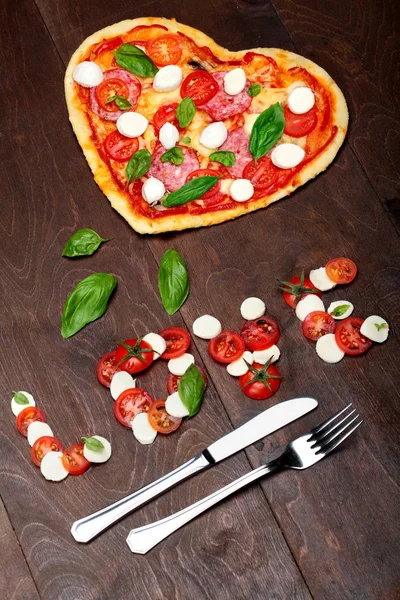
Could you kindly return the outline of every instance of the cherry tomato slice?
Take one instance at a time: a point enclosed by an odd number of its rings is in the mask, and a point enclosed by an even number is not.
[[[142,340],[134,354],[132,355],[130,351],[122,345],[118,346],[115,353],[115,358],[116,364],[119,370],[134,374],[142,371],[149,367],[154,358],[154,354],[150,345],[150,344]],[[137,339],[124,340],[124,344],[130,347],[133,353],[134,348],[136,347]],[[146,350],[143,352],[140,350]]]
[[[84,445],[85,444],[81,443],[71,445],[63,451],[62,462],[65,469],[72,475],[79,475],[85,472],[90,467],[91,463],[85,458],[83,454]]]
[[[150,57],[157,66],[164,66],[178,63],[182,54],[182,48],[180,40],[178,36],[173,34],[166,34],[152,39],[147,43],[146,48],[147,55]]]
[[[251,351],[262,350],[269,348],[279,340],[280,335],[278,325],[274,320],[267,316],[263,316],[258,319],[246,321],[241,331],[241,335],[245,342],[247,349]]]
[[[204,104],[214,97],[219,88],[218,83],[210,73],[204,70],[198,69],[188,75],[182,83],[180,93],[182,98],[191,97],[195,105],[198,106]]]
[[[339,284],[345,284],[349,283],[354,280],[357,273],[357,265],[350,259],[342,257],[330,260],[327,264],[325,268],[327,274],[329,278]]]
[[[48,452],[55,451],[63,451],[63,447],[61,443],[57,438],[50,436],[42,436],[35,441],[32,447],[31,452],[31,458],[35,465],[40,466],[41,462],[43,458]]]
[[[345,354],[354,355],[359,355],[367,351],[372,346],[372,341],[362,335],[360,331],[361,326],[364,321],[362,318],[350,317],[341,321],[340,321],[336,328],[335,334],[335,338],[338,345]]]
[[[153,120],[153,124],[156,129],[160,130],[163,125],[168,122],[179,128],[179,123],[176,114],[176,110],[178,106],[178,103],[171,103],[160,106],[154,115]]]
[[[216,170],[207,168],[208,169],[198,169],[189,174],[186,179],[186,183],[190,181],[199,177],[206,176],[213,176],[220,175],[220,172]],[[199,199],[205,200],[209,200],[215,197],[220,191],[221,184],[219,179],[216,184],[209,190],[202,195]]]
[[[110,158],[119,162],[127,162],[137,150],[139,146],[138,138],[128,138],[122,135],[119,131],[115,130],[107,136],[104,142],[104,147],[107,154]]]
[[[115,350],[111,352],[109,352],[102,357],[100,359],[97,364],[96,371],[97,377],[100,383],[106,387],[110,387],[111,382],[112,378],[116,372],[121,371],[116,366]]]
[[[334,333],[336,326],[335,320],[329,313],[322,311],[313,311],[306,316],[302,323],[302,330],[305,337],[310,340],[316,342],[321,337],[329,333]]]
[[[181,328],[176,327],[172,327],[163,330],[158,334],[163,337],[167,343],[167,347],[165,351],[160,357],[167,360],[182,356],[190,346],[190,337],[189,333],[185,330]]]
[[[178,429],[182,422],[182,418],[174,417],[168,414],[165,408],[165,399],[161,399],[154,402],[148,413],[149,422],[154,429],[160,433],[164,434],[168,434]]]
[[[253,160],[246,165],[243,171],[243,177],[250,180],[254,187],[255,192],[253,196],[254,200],[272,193],[282,186],[291,176],[291,169],[280,169],[273,164],[269,156],[264,156],[256,162]]]
[[[283,292],[283,298],[285,302],[288,306],[293,307],[296,298],[295,294],[292,294],[287,292]],[[303,288],[313,289],[317,290],[317,294],[312,294],[317,296],[322,298],[322,293],[314,286],[309,278],[305,277],[304,279]],[[289,280],[290,283],[297,285],[300,283],[300,276],[294,277]],[[309,294],[307,293],[302,293],[297,301],[299,301]]]
[[[247,75],[250,77],[251,81],[255,81],[264,84],[269,83],[272,88],[271,83],[275,83],[275,76],[278,69],[276,61],[270,57],[260,54],[252,52],[248,52],[243,56],[244,69]]]
[[[45,423],[47,420],[45,414],[38,408],[33,406],[29,406],[21,411],[18,415],[16,419],[16,425],[20,433],[26,437],[27,433],[28,426],[33,422],[38,421]]]
[[[178,391],[179,380],[180,381],[182,377],[182,376],[175,375],[171,373],[168,374],[167,383],[167,390],[169,395],[170,395]],[[201,373],[203,376],[205,384],[205,387],[207,387],[208,381],[207,375],[206,374],[202,368],[198,367],[197,368]]]
[[[266,376],[270,389],[261,381],[256,381],[253,383],[250,382],[254,379],[254,374],[249,370],[246,374],[239,377],[239,384],[244,394],[248,397],[255,400],[263,400],[270,397],[279,389],[281,380],[278,378],[268,378],[268,375],[272,375],[278,377],[281,375],[275,365],[270,365],[267,369]],[[255,362],[252,366],[257,370],[261,369],[263,365]]]
[[[127,84],[122,79],[116,78],[106,78],[96,88],[95,92],[98,103],[103,109],[109,112],[115,112],[120,110],[114,101],[107,103],[107,100],[111,97],[116,95],[128,98],[129,94],[129,89]]]
[[[132,388],[127,390],[126,390],[120,394],[114,404],[114,415],[120,423],[126,427],[131,428],[131,423],[135,416],[140,413],[149,411],[154,401],[150,395],[141,388]]]
[[[221,332],[218,336],[210,340],[208,346],[208,350],[211,356],[217,361],[223,363],[230,363],[240,358],[245,350],[245,343],[242,337],[237,332],[227,330]]]
[[[307,135],[314,130],[318,122],[317,108],[314,106],[311,110],[304,114],[299,115],[292,112],[286,104],[284,111],[285,124],[284,133],[292,137],[299,138]]]
[[[94,51],[94,56],[97,57],[103,52],[108,51],[110,51],[116,48],[121,45],[122,45],[123,41],[121,37],[120,37],[115,38],[110,40],[106,40],[100,43]]]
[[[168,31],[167,28],[161,25],[143,25],[136,27],[129,32],[129,41],[140,42],[145,43],[154,38],[160,36],[163,32]]]

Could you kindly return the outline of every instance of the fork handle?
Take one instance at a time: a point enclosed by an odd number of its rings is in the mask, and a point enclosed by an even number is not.
[[[274,460],[267,464],[261,466],[208,496],[176,513],[159,521],[131,530],[127,538],[127,542],[130,548],[133,553],[144,554],[146,553],[164,539],[200,514],[230,495],[254,481],[268,474],[276,471],[282,468],[282,464],[278,460]]]

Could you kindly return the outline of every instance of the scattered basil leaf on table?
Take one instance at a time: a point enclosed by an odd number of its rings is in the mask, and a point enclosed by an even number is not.
[[[14,401],[19,405],[28,405],[29,403],[29,401],[25,394],[24,394],[21,392],[16,392],[14,391],[12,392]]]
[[[334,317],[339,317],[345,314],[346,312],[350,307],[350,305],[348,304],[343,304],[334,308],[334,310],[332,310],[330,314]]]
[[[161,162],[169,162],[175,165],[179,165],[183,163],[184,161],[184,154],[181,148],[175,146],[164,153],[161,157]]]
[[[118,108],[122,110],[127,110],[133,107],[132,106],[132,105],[126,97],[117,95],[115,95],[110,97],[106,100],[106,104],[111,102],[114,101]]]
[[[101,441],[94,437],[82,437],[82,440],[88,449],[88,450],[97,451],[104,449],[104,445]]]
[[[117,284],[117,280],[113,275],[105,273],[94,273],[80,281],[66,300],[62,316],[62,322],[61,333],[64,338],[68,338],[72,336],[89,323],[94,321],[103,315],[107,308],[110,297]]]
[[[250,151],[254,158],[256,160],[264,156],[275,144],[281,136],[282,136],[285,124],[283,107],[280,103],[276,103],[262,112],[255,121],[251,133],[249,147]]]
[[[185,97],[179,104],[176,110],[176,115],[179,122],[180,127],[183,128],[187,127],[192,121],[196,112],[196,107],[191,97]]]
[[[117,64],[134,74],[143,77],[154,77],[158,71],[158,69],[151,59],[147,56],[143,50],[129,43],[124,43],[114,53]]]
[[[150,167],[151,163],[151,156],[150,152],[146,149],[141,149],[134,153],[130,159],[127,165],[126,170],[126,176],[129,182],[140,177],[144,176],[148,171]]]
[[[210,154],[209,158],[211,161],[215,161],[220,163],[228,167],[235,165],[236,161],[236,157],[233,151],[216,151],[211,154]]]
[[[178,383],[178,393],[182,402],[189,412],[189,417],[196,415],[200,410],[205,388],[205,383],[204,378],[200,371],[192,364],[186,371]]]
[[[254,97],[256,96],[261,92],[262,88],[261,84],[257,83],[250,85],[247,91],[248,95],[252,96],[250,97]]]
[[[181,141],[181,143],[187,144],[191,142],[191,138],[187,136],[185,136]]]
[[[65,246],[61,255],[67,257],[90,256],[95,252],[103,242],[110,241],[111,238],[102,238],[93,230],[89,228],[84,228],[77,231],[70,237]]]
[[[383,322],[381,324],[375,323],[374,324],[378,331],[379,331],[383,328],[388,327],[387,323]]]
[[[168,314],[172,315],[182,306],[189,294],[189,283],[188,274],[185,263],[181,255],[173,249],[169,249],[165,253],[161,261],[158,276],[158,285],[162,303]]]
[[[163,203],[164,206],[169,207],[180,205],[199,198],[216,184],[219,178],[218,176],[203,176],[194,179],[185,184],[178,190],[169,194],[166,198]]]

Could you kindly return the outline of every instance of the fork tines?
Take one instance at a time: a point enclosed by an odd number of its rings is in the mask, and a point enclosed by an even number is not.
[[[307,441],[314,442],[311,447],[314,448],[318,445],[319,449],[315,452],[326,454],[333,450],[359,427],[363,421],[358,414],[355,409],[349,410],[352,406],[352,402],[350,404],[315,428],[310,431],[310,436]],[[337,418],[344,414],[343,418],[337,421]]]

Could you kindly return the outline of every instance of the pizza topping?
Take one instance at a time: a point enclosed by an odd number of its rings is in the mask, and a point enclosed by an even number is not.
[[[83,455],[85,459],[92,463],[103,463],[109,460],[111,456],[112,451],[110,442],[104,437],[95,435],[87,438],[82,438],[83,442],[84,442]]]
[[[158,359],[165,351],[167,347],[166,341],[160,334],[154,333],[147,333],[142,339],[149,344],[155,353],[154,360]]]
[[[47,423],[39,421],[34,421],[28,425],[27,430],[27,439],[30,446],[32,446],[40,437],[47,436],[53,437],[53,433],[50,427]]]
[[[228,134],[227,128],[221,120],[220,122],[215,122],[206,127],[202,132],[200,136],[200,143],[207,148],[211,149],[218,148],[226,141]]]
[[[214,317],[207,314],[197,318],[194,322],[192,326],[193,332],[197,337],[208,340],[213,338],[219,335],[222,331],[222,327],[220,321]]]
[[[354,306],[351,302],[340,300],[331,303],[327,311],[334,319],[338,320],[342,320],[350,316],[354,310]]]
[[[174,65],[179,62],[182,54],[182,47],[180,39],[177,35],[168,33],[152,39],[147,43],[146,48],[148,56],[153,60],[155,64],[161,67],[169,65]]]
[[[179,139],[179,133],[178,129],[174,125],[167,121],[161,128],[159,134],[159,138],[161,143],[163,147],[167,150],[174,148]]]
[[[242,177],[244,168],[252,158],[249,148],[249,136],[245,131],[243,127],[239,128],[229,132],[227,139],[220,148],[220,152],[229,152],[233,153],[235,157],[235,161],[233,165],[226,164],[229,170],[229,173],[235,177]],[[212,154],[209,159],[212,159]]]
[[[189,411],[183,403],[180,397],[178,392],[174,392],[173,394],[169,395],[165,403],[165,407],[168,413],[172,416],[178,418],[182,418],[186,417],[190,415]]]
[[[336,282],[329,278],[326,272],[325,267],[320,267],[322,268],[311,270],[309,276],[312,283],[315,287],[321,291],[328,291],[336,286]]]
[[[269,150],[275,145],[282,135],[285,123],[283,115],[283,109],[281,103],[275,103],[260,114],[254,123],[251,133],[249,147],[251,153],[255,160],[257,160],[266,155]]]
[[[110,133],[106,138],[104,142],[104,148],[108,156],[112,159],[118,162],[127,162],[138,149],[139,145],[137,138],[128,138],[120,134],[119,131],[115,130]]]
[[[184,184],[188,175],[192,172],[199,168],[199,162],[195,153],[192,149],[184,147],[182,149],[184,156],[184,160],[182,164],[178,166],[165,162],[161,162],[161,157],[164,153],[165,149],[161,146],[153,153],[152,162],[150,170],[150,175],[162,181],[168,191],[173,192],[180,189]]]
[[[322,300],[317,295],[311,294],[305,296],[299,300],[296,306],[295,310],[297,318],[301,321],[305,319],[308,314],[314,311],[321,311],[325,312],[325,308]]]
[[[153,87],[155,91],[160,92],[171,92],[179,87],[183,79],[182,70],[179,66],[170,64],[170,65],[162,67],[156,74],[153,81]]]
[[[140,48],[129,43],[125,43],[120,46],[114,54],[117,64],[135,75],[142,77],[154,77],[159,70],[149,56]]]
[[[315,107],[303,115],[297,115],[290,110],[288,106],[285,106],[284,113],[285,122],[284,133],[292,137],[298,138],[303,137],[311,133],[316,127],[318,123],[318,113]]]
[[[271,160],[273,164],[279,168],[284,169],[289,169],[298,166],[305,157],[305,151],[299,146],[295,144],[289,143],[282,143],[275,147],[272,151],[271,156]]]
[[[211,74],[203,70],[196,70],[188,75],[183,82],[180,92],[182,98],[190,97],[196,106],[204,105],[216,95],[218,90],[218,82]]]
[[[125,391],[136,387],[136,382],[128,372],[124,371],[119,372],[115,373],[111,380],[110,389],[111,396],[115,401]]]
[[[165,193],[165,187],[162,181],[154,177],[150,177],[144,182],[142,189],[142,195],[144,199],[147,203],[151,205],[155,204],[161,200]]]
[[[98,86],[103,80],[103,72],[99,66],[95,63],[90,61],[83,61],[76,66],[73,72],[73,77],[74,81],[83,87],[90,88]]]
[[[148,171],[152,162],[152,157],[150,153],[147,149],[141,149],[134,153],[128,163],[126,170],[126,175],[128,182],[141,177],[145,175]]]
[[[226,368],[228,373],[233,376],[238,377],[246,374],[248,370],[248,365],[253,363],[253,356],[250,351],[246,350],[240,358],[228,364]]]
[[[232,184],[230,188],[230,194],[233,199],[237,202],[245,202],[249,200],[253,196],[254,192],[254,187],[252,183],[247,179],[236,179]]]
[[[290,94],[288,98],[288,106],[292,113],[297,115],[301,115],[306,113],[312,109],[315,103],[315,97],[314,93],[310,88],[306,87],[296,87]]]
[[[255,97],[261,92],[262,88],[261,84],[257,83],[251,85],[250,86],[247,91],[247,92],[251,97]]]
[[[127,112],[120,115],[117,121],[116,125],[119,132],[126,137],[131,138],[135,138],[143,134],[148,126],[148,122],[147,118],[143,115],[139,113],[135,112]]]
[[[153,443],[157,435],[157,431],[151,427],[147,412],[144,412],[139,414],[133,419],[131,424],[134,437],[142,444],[145,445]]]
[[[244,114],[244,116],[245,121],[244,126],[244,130],[247,135],[250,136],[255,122],[257,119],[259,115],[256,113],[248,113]]]
[[[224,150],[219,150],[221,151],[216,151],[211,154],[210,154],[209,158],[211,161],[218,162],[222,164],[227,167],[231,167],[231,166],[235,165],[236,159],[235,155],[232,151]]]
[[[21,391],[12,392],[13,396],[11,402],[11,409],[13,413],[16,417],[26,408],[29,406],[35,406],[35,401],[32,395],[27,392]]]
[[[246,74],[242,68],[236,68],[231,71],[227,72],[224,77],[224,90],[227,94],[231,96],[235,96],[243,91],[246,85]]]
[[[114,96],[123,96],[132,107],[127,110],[134,110],[141,92],[141,85],[138,79],[133,75],[122,69],[111,69],[104,72],[104,78],[99,86],[90,90],[90,106],[92,111],[98,116],[106,120],[117,121],[121,115],[125,114],[128,111],[119,109],[115,101],[107,102]]]
[[[317,340],[316,346],[316,350],[317,354],[321,359],[330,364],[334,364],[339,362],[344,358],[344,353],[338,345],[336,341],[334,333],[329,333],[324,335]]]
[[[223,84],[227,71],[218,71],[211,75],[207,73],[216,83],[216,88],[213,88],[214,92],[210,98],[197,103],[194,97],[193,99],[196,105],[200,105],[211,116],[214,121],[221,121],[238,114],[242,113],[248,109],[253,99],[247,94],[248,82],[246,83],[246,87],[241,92],[234,96],[230,96],[225,92]],[[206,72],[200,71],[196,71],[193,75]]]
[[[269,361],[271,365],[279,359],[280,355],[280,349],[275,345],[273,345],[268,348],[263,350],[257,350],[253,351],[252,357],[254,362],[261,364],[265,364]]]
[[[360,328],[360,333],[364,336],[373,341],[378,343],[382,343],[387,340],[389,332],[389,325],[386,320],[381,317],[373,315],[365,319]]]
[[[194,356],[189,353],[185,353],[177,358],[173,358],[168,361],[168,371],[174,375],[182,376],[193,363],[194,365]]]
[[[175,146],[165,152],[161,157],[161,161],[164,162],[169,162],[175,165],[179,165],[183,163],[184,159],[184,155],[182,149],[179,147]]]
[[[264,302],[260,298],[254,297],[249,297],[243,301],[240,307],[240,311],[242,316],[245,320],[250,320],[257,319],[264,315],[266,307]]]
[[[198,177],[189,181],[176,191],[168,195],[164,202],[164,206],[170,207],[180,205],[200,198],[208,191],[216,185],[218,181],[218,176],[207,176]]]
[[[46,454],[41,461],[40,465],[40,469],[42,474],[46,480],[53,481],[60,481],[64,479],[68,476],[69,472],[64,466],[62,460],[63,452],[59,451],[51,451]]]
[[[185,97],[176,108],[176,116],[179,122],[180,128],[186,128],[192,121],[196,113],[196,106],[193,101],[191,97]]]

